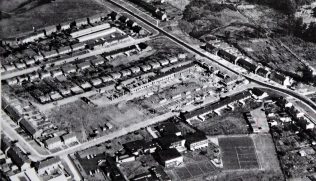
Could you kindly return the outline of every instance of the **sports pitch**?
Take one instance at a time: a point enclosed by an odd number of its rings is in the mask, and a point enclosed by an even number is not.
[[[228,170],[241,169],[246,169],[259,168],[259,164],[255,148],[253,141],[250,137],[230,137],[228,138],[219,138],[219,145],[221,149],[223,157],[223,159],[224,169]]]

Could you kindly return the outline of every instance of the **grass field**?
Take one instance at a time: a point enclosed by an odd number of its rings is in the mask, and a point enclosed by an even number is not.
[[[110,12],[111,10],[103,6],[94,1],[88,0],[58,0],[51,3],[45,4],[28,3],[18,9],[19,10],[13,11],[16,7],[28,1],[18,0],[1,0],[0,4],[4,10],[9,10],[10,16],[6,18],[0,19],[0,38],[11,37],[22,33],[27,31],[31,31],[33,27],[35,28],[39,28],[64,22],[93,15],[95,14],[102,13]]]
[[[282,174],[276,153],[275,147],[271,136],[267,134],[268,135],[253,135],[252,137],[257,150],[257,153],[258,159],[260,163],[261,168],[265,170],[270,170],[281,175],[283,175]]]
[[[253,141],[250,137],[229,137],[225,138],[219,138],[219,145],[221,149],[223,155],[223,159],[224,169],[229,170],[240,169],[244,169],[259,168],[259,163],[257,157],[256,150]]]

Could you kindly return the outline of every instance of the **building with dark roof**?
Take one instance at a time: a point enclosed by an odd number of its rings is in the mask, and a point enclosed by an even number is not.
[[[192,119],[194,119],[201,115],[207,114],[213,112],[217,112],[215,113],[220,114],[219,111],[224,108],[228,106],[226,105],[232,104],[238,101],[241,102],[246,99],[247,99],[252,96],[248,90],[233,95],[229,97],[226,97],[221,100],[217,102],[208,104],[203,107],[196,109],[192,111],[183,113],[180,115],[183,120],[189,121]]]
[[[43,131],[43,130],[38,128],[34,125],[28,121],[23,118],[20,122],[19,124],[22,129],[33,138],[37,138],[40,137]]]
[[[284,86],[289,86],[291,85],[293,80],[289,77],[276,72],[272,72],[270,76],[270,79]]]
[[[235,64],[236,62],[237,57],[234,55],[233,55],[222,49],[219,49],[217,53],[218,56],[230,62],[231,63]]]
[[[118,13],[117,13],[113,11],[108,15],[111,19],[112,20],[116,20],[117,18]]]
[[[124,16],[120,16],[118,20],[122,22],[123,23],[128,23],[126,22],[130,19],[128,17]]]
[[[209,43],[206,43],[204,47],[201,48],[203,48],[207,51],[213,54],[217,54],[220,49],[216,47]]]
[[[237,65],[242,67],[248,71],[254,73],[256,73],[256,71],[258,67],[258,66],[253,63],[250,62],[244,59],[241,58],[237,60]]]
[[[269,76],[271,73],[271,72],[262,67],[260,67],[258,68],[256,73],[261,76],[267,78],[269,78]]]
[[[126,23],[128,27],[132,28],[133,27],[137,25],[137,23],[132,20],[128,20]]]
[[[253,98],[259,100],[260,100],[268,96],[268,94],[260,89],[258,88],[254,88],[250,90],[251,93]]]
[[[173,148],[171,149],[161,150],[157,151],[157,153],[159,160],[160,163],[167,168],[168,168],[172,167],[177,166],[183,163],[183,156],[176,150],[178,149]]]
[[[175,148],[179,148],[184,147],[185,143],[185,139],[177,136],[175,135],[169,135],[167,136],[159,137],[157,140],[160,146],[164,149]]]
[[[208,147],[208,140],[206,136],[205,135],[205,134],[198,132],[196,132],[192,134],[187,134],[185,137],[186,140],[185,145],[188,149],[192,151],[203,148]]]
[[[171,135],[181,136],[182,135],[181,131],[177,128],[175,124],[170,122],[164,122],[166,123],[162,123],[155,127],[155,128],[160,134],[164,136]]]
[[[12,162],[22,171],[24,171],[31,167],[31,161],[28,157],[20,148],[16,146],[13,146],[9,148],[7,152],[7,156],[11,158]]]
[[[139,155],[141,153],[151,153],[155,152],[155,151],[159,145],[155,142],[149,141],[150,142],[146,142],[145,140],[138,140],[134,141],[126,143],[123,145],[125,149],[129,152],[134,155]]]
[[[1,146],[0,144],[2,152],[6,155],[7,155],[7,152],[10,148],[12,144],[11,145],[11,140],[3,135],[1,135]]]

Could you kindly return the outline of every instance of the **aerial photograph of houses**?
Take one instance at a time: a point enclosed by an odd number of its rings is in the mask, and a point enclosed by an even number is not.
[[[305,181],[316,181],[316,0],[0,0],[0,66],[1,70],[0,157],[0,181],[6,181]]]

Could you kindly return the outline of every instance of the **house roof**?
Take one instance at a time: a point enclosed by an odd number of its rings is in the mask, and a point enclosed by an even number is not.
[[[228,61],[232,61],[236,60],[237,57],[236,56],[229,53],[224,50],[220,49],[218,52],[218,56],[221,56],[219,57],[226,59],[224,60],[228,59]],[[206,47],[212,49],[214,48],[212,48],[209,46]],[[211,47],[214,47],[215,50],[215,47],[213,46]]]
[[[2,136],[1,139],[1,143],[0,147],[1,145],[1,150],[4,152],[5,151],[9,148],[11,147],[11,140],[8,138],[4,136]]]
[[[8,151],[8,154],[10,158],[11,158],[14,163],[15,164],[20,168],[25,163],[30,163],[31,161],[28,157],[28,156],[24,154],[20,148],[16,146],[12,146]]]
[[[60,163],[62,161],[57,157],[51,157],[53,158],[49,158],[47,159],[36,163],[35,166],[37,170],[45,168],[52,165]]]
[[[265,75],[269,73],[269,71],[261,67],[257,70],[257,74],[260,74]]]
[[[36,134],[36,133],[38,130],[35,126],[28,121],[23,118],[20,122],[19,124],[22,125],[27,132],[32,135]]]
[[[171,148],[173,149],[161,150],[157,151],[157,153],[159,157],[162,162],[165,162],[169,160],[177,158],[182,156],[175,148]]]
[[[254,95],[259,96],[263,95],[264,93],[265,92],[257,88],[253,88],[251,91]]]
[[[217,102],[208,104],[203,107],[196,109],[190,112],[183,113],[181,116],[185,119],[189,119],[196,116],[203,114],[210,111],[215,110],[233,102],[247,97],[250,96],[250,92],[247,90],[233,95],[229,97],[224,98],[221,100]]]
[[[237,65],[238,64],[249,71],[253,72],[257,69],[257,65],[254,64],[250,62],[245,60],[246,59],[240,59],[237,61]]]
[[[286,79],[287,78],[283,75],[276,72],[272,72],[270,76],[270,78],[274,81],[278,82],[282,82],[283,83]]]
[[[53,144],[55,143],[60,142],[61,142],[61,141],[60,137],[53,137],[48,139],[44,142],[48,145]]]

